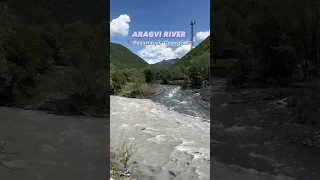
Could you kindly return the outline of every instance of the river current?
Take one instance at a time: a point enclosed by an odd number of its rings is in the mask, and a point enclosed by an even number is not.
[[[124,136],[136,144],[137,150],[132,159],[131,169],[133,177],[140,180],[165,180],[170,179],[181,180],[296,180],[315,180],[320,179],[318,161],[320,154],[318,149],[291,145],[289,141],[293,136],[309,133],[312,128],[300,125],[274,124],[275,117],[269,116],[267,112],[271,105],[259,105],[227,104],[232,99],[232,95],[224,90],[226,81],[216,78],[212,80],[211,109],[204,108],[197,101],[199,94],[183,90],[179,87],[173,86],[166,86],[166,91],[149,99],[132,99],[121,97],[111,96],[111,109],[110,120],[86,117],[57,116],[43,112],[4,107],[0,107],[0,140],[7,141],[6,152],[19,152],[18,156],[10,154],[0,156],[0,160],[9,167],[23,168],[23,170],[12,172],[4,168],[0,168],[1,178],[6,179],[46,180],[67,179],[87,180],[92,179],[102,179],[107,176],[106,165],[109,160],[108,145],[109,139],[107,134],[110,122],[111,147],[116,148],[116,144]],[[313,130],[319,139],[319,132]]]
[[[114,140],[124,136],[131,139],[137,143],[137,151],[133,158],[136,162],[131,167],[135,178],[140,179],[155,179],[164,180],[169,179],[200,180],[206,180],[210,179],[210,115],[210,111],[198,104],[194,97],[199,95],[188,91],[183,91],[180,87],[172,86],[166,86],[165,92],[150,99],[132,99],[121,97],[111,96],[111,136]]]
[[[225,90],[226,79],[212,78],[212,89],[210,110],[201,106],[197,101],[198,94],[183,90],[179,87],[167,86],[165,92],[150,99],[131,99],[113,96],[111,98],[111,136],[118,140],[122,133],[137,143],[139,149],[133,158],[136,162],[131,167],[134,177],[142,180],[147,179],[168,180],[166,179],[201,180],[294,180],[307,179],[314,180],[319,179],[319,168],[313,159],[320,158],[320,152],[316,149],[296,146],[290,143],[292,137],[300,135],[311,129],[300,125],[293,125],[287,124],[279,125],[274,122],[281,121],[282,117],[274,116],[267,112],[275,105],[265,104],[248,105],[244,104],[227,104],[235,98]],[[256,91],[252,88],[248,93]]]

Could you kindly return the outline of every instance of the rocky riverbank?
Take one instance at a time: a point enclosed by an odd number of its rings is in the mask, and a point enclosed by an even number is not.
[[[230,87],[226,89],[226,79],[217,79],[212,83],[216,85],[211,104],[211,132],[215,132],[213,148],[212,147],[210,153],[217,157],[219,161],[225,164],[234,164],[241,167],[276,176],[280,179],[319,179],[319,168],[314,160],[319,158],[320,131],[316,124],[302,124],[297,120],[308,118],[306,114],[297,115],[299,105],[306,96],[314,97],[316,92],[306,91],[308,89],[289,88],[291,87],[272,88],[270,85],[266,87],[250,87],[242,88]],[[213,122],[218,120],[216,127]],[[311,108],[316,106],[310,104]],[[307,109],[303,105],[302,109]],[[276,178],[266,178],[269,179],[278,179]]]
[[[232,95],[234,100],[230,101],[229,104],[266,104],[275,105],[276,108],[289,109],[291,115],[288,120],[292,121],[292,123],[298,123],[300,124],[320,126],[320,121],[316,120],[316,118],[320,113],[320,93],[319,89],[290,88],[267,88],[263,89],[253,88],[229,88],[228,90]],[[294,115],[295,117],[297,119],[292,119]]]
[[[147,85],[148,89],[149,95],[150,96],[158,95],[164,92],[165,90],[164,86],[163,86],[159,84],[154,84],[150,83]]]
[[[279,127],[290,129],[296,135],[291,137],[290,143],[297,145],[320,149],[320,137],[318,133],[320,129],[320,88],[293,88],[289,87],[277,88],[253,88],[252,86],[249,88],[241,88],[229,87],[228,90],[232,95],[233,99],[225,105],[240,104],[263,105],[263,104],[269,107],[263,111],[266,113],[271,114],[275,117],[274,123],[279,125]]]
[[[193,92],[199,94],[199,96],[195,96],[195,98],[200,105],[206,108],[210,109],[210,100],[211,86],[207,86],[209,87],[205,87],[200,89],[193,90]]]
[[[109,99],[97,99],[94,97],[88,99],[88,100],[80,98],[67,96],[68,95],[59,96],[55,94],[47,95],[49,94],[41,94],[32,98],[18,103],[7,105],[10,107],[15,107],[22,108],[26,110],[37,110],[46,112],[52,114],[67,116],[84,116],[102,118],[109,118]]]

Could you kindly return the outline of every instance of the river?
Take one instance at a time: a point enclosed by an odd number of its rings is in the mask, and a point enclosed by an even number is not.
[[[18,109],[14,108],[0,107],[0,140],[7,140],[6,151],[11,152],[19,152],[21,156],[8,155],[0,156],[1,161],[11,167],[24,168],[24,170],[11,172],[4,168],[0,168],[1,179],[16,180],[55,180],[76,179],[80,180],[103,179],[107,176],[108,148],[108,126],[109,122],[112,140],[111,144],[116,143],[122,135],[127,137],[137,143],[137,151],[131,159],[136,162],[131,165],[132,175],[137,179],[142,180],[146,179],[161,180],[173,179],[192,180],[225,180],[313,180],[320,179],[320,168],[319,164],[320,154],[318,149],[296,146],[288,142],[290,137],[312,129],[304,126],[274,125],[274,117],[265,112],[271,105],[246,105],[240,104],[228,105],[233,96],[225,91],[225,80],[216,78],[212,80],[211,109],[204,108],[196,100],[199,94],[183,90],[179,87],[173,86],[166,86],[165,92],[149,99],[132,99],[121,97],[111,96],[111,115],[110,122],[106,119],[83,117],[71,117],[51,115],[43,112]]]
[[[111,137],[116,140],[123,135],[134,140],[137,144],[137,151],[133,158],[137,163],[131,166],[133,178],[140,179],[155,179],[159,180],[174,179],[194,180],[201,179],[205,180],[209,179],[210,175],[210,111],[198,104],[193,96],[198,96],[198,94],[194,94],[190,91],[183,91],[180,87],[172,86],[165,86],[165,92],[153,97],[150,99],[132,99],[121,97],[111,96]]]
[[[179,87],[167,86],[164,93],[146,100],[117,97],[111,97],[111,135],[118,137],[123,132],[138,144],[138,150],[133,159],[138,162],[132,165],[133,176],[138,179],[155,179],[159,180],[174,179],[206,180],[210,177],[214,180],[300,180],[315,180],[320,179],[320,168],[316,159],[320,159],[319,149],[309,148],[294,145],[288,141],[294,136],[300,136],[309,131],[317,135],[313,128],[299,125],[293,125],[285,124],[281,125],[274,123],[281,117],[275,116],[267,112],[275,105],[265,104],[254,105],[240,104],[227,104],[235,98],[226,89],[226,79],[212,78],[211,110],[203,107],[196,101],[198,94],[183,90]],[[256,91],[252,89],[248,93]]]
[[[274,122],[281,121],[283,117],[275,116],[267,112],[275,105],[265,104],[256,104],[252,105],[242,104],[228,104],[233,98],[232,94],[225,91],[226,79],[212,78],[213,89],[211,97],[211,122],[216,122],[211,124],[211,147],[210,152],[214,159],[211,159],[211,167],[213,171],[211,174],[212,179],[220,180],[221,179],[239,179],[254,180],[259,179],[282,180],[316,180],[320,179],[320,168],[319,164],[320,156],[320,149],[299,146],[289,143],[293,136],[311,136],[320,138],[319,133],[316,128],[299,125],[284,124],[280,125]],[[236,173],[224,174],[214,170],[220,167],[223,164]],[[251,94],[255,89],[246,91]]]
[[[57,116],[38,111],[26,110],[15,108],[0,107],[0,141],[7,141],[5,148],[6,153],[18,153],[18,155],[4,155],[0,152],[0,161],[7,166],[11,168],[15,168],[20,170],[10,171],[0,165],[0,180],[65,180],[74,179],[79,180],[106,179],[108,174],[107,169],[107,163],[109,159],[108,135],[109,121],[106,119],[83,117]]]

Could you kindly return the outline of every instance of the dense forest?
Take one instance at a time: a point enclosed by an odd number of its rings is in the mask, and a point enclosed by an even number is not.
[[[110,62],[116,66],[122,69],[127,68],[142,68],[148,66],[148,63],[142,59],[137,55],[133,53],[125,47],[119,44],[114,43],[110,42]]]
[[[120,94],[128,90],[134,90],[136,95],[146,96],[146,83],[156,83],[182,85],[187,88],[200,88],[207,85],[209,80],[209,37],[185,56],[175,65],[169,68],[149,66],[147,63],[124,47],[111,43],[110,50],[108,44],[109,40],[109,24],[105,16],[108,12],[108,2],[100,0],[93,4],[89,2],[71,0],[67,1],[59,0],[27,0],[22,2],[15,0],[0,0],[0,7],[0,101],[1,105],[25,107],[44,110],[63,111],[65,104],[81,111],[86,106],[96,105],[105,107],[109,107],[109,94]],[[108,51],[111,61],[109,74]],[[107,89],[110,82],[110,91]]]
[[[168,67],[149,65],[139,57],[134,54],[128,49],[121,45],[117,44],[111,43],[112,47],[110,53],[111,58],[110,77],[110,93],[117,95],[124,95],[129,93],[129,97],[148,97],[149,95],[147,84],[152,83],[170,85],[178,85],[184,88],[206,88],[209,84],[210,58],[210,37],[207,38],[183,57],[175,64]]]
[[[218,1],[212,1],[211,18],[211,32],[213,32],[211,44],[212,50],[212,63],[218,71],[221,68],[233,68],[233,75],[232,79],[234,84],[241,84],[247,78],[262,81],[266,81],[271,78],[278,84],[286,84],[292,81],[302,81],[309,80],[318,75],[320,66],[319,53],[320,48],[318,44],[319,36],[319,1],[315,0],[306,1],[294,0],[284,0],[280,1],[272,0],[263,1],[259,0],[220,0]]]
[[[23,1],[11,0],[2,0],[0,3],[0,21],[1,25],[0,32],[0,105],[15,105],[32,106],[37,109],[43,108],[50,110],[61,110],[61,107],[48,107],[47,101],[51,100],[68,101],[72,102],[80,108],[86,103],[101,104],[107,108],[109,100],[108,82],[105,80],[109,78],[108,68],[109,64],[107,59],[109,48],[108,44],[109,38],[108,32],[109,28],[109,24],[105,16],[108,12],[108,6],[107,1],[98,1],[93,4],[89,1],[37,0],[27,0]]]

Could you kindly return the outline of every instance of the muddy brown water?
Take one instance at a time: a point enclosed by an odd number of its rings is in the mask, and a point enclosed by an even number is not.
[[[14,108],[0,107],[0,141],[7,141],[6,152],[18,152],[20,156],[10,155],[1,156],[1,160],[8,166],[12,168],[23,168],[18,171],[11,171],[0,167],[0,180],[69,180],[73,179],[80,180],[97,180],[108,179],[109,143],[108,127],[109,119],[103,119],[84,117],[70,117],[51,115],[43,112],[18,109]]]
[[[253,172],[262,178],[283,180],[287,179],[306,180],[316,180],[320,179],[320,149],[303,146],[298,146],[289,142],[292,138],[297,136],[302,137],[320,137],[318,130],[313,127],[298,125],[285,124],[278,125],[274,122],[282,121],[284,117],[280,117],[269,113],[268,110],[274,108],[273,105],[265,104],[256,105],[240,104],[228,104],[233,98],[231,94],[225,91],[225,86],[226,80],[215,78],[212,96],[211,97],[211,122],[216,121],[217,124],[211,123],[211,144],[210,148],[211,158],[229,167],[233,167],[235,171]],[[215,174],[211,173],[211,178],[215,178]]]
[[[114,129],[119,128],[129,129],[142,144],[143,149],[136,156],[139,163],[137,170],[145,170],[151,166],[155,169],[148,175],[161,178],[168,177],[168,171],[173,170],[182,173],[173,179],[207,179],[208,175],[211,179],[219,180],[320,180],[320,153],[318,149],[296,146],[287,142],[292,136],[302,134],[301,130],[311,130],[307,127],[299,126],[274,125],[274,118],[264,111],[270,107],[265,105],[230,105],[226,104],[232,97],[223,90],[225,81],[217,79],[213,88],[215,92],[212,96],[210,128],[205,124],[209,121],[194,121],[193,112],[188,111],[187,115],[177,112],[177,107],[166,101],[165,107],[149,100],[136,100],[129,103],[129,99],[113,101],[117,106],[111,110],[118,119],[113,125]],[[0,168],[0,179],[9,180],[67,180],[71,179],[84,180],[93,180],[107,179],[109,156],[109,120],[85,117],[71,117],[51,115],[43,112],[18,109],[14,108],[0,107],[0,140],[9,141],[5,149],[9,152],[18,152],[21,156],[1,156],[1,160],[8,166],[15,168],[24,168],[20,171],[11,172],[4,168]],[[208,156],[208,151],[209,132],[211,132],[211,145],[210,150],[211,158],[209,162],[203,158],[190,160],[188,153],[182,153],[186,150],[191,150],[189,154],[198,151],[202,145],[207,149],[204,154]],[[140,118],[140,123],[129,121],[133,118],[136,119]],[[158,152],[157,156],[150,154],[150,147],[153,152]],[[206,172],[206,178],[200,177],[201,172]],[[192,110],[191,106],[184,106],[186,110]],[[150,158],[144,158],[143,153],[148,154]],[[208,169],[209,163],[212,170],[209,175]],[[197,172],[192,166],[199,167]],[[191,166],[183,166],[188,162]],[[137,132],[142,136],[136,136]],[[179,161],[173,161],[174,157]],[[132,117],[132,113],[137,115]]]

